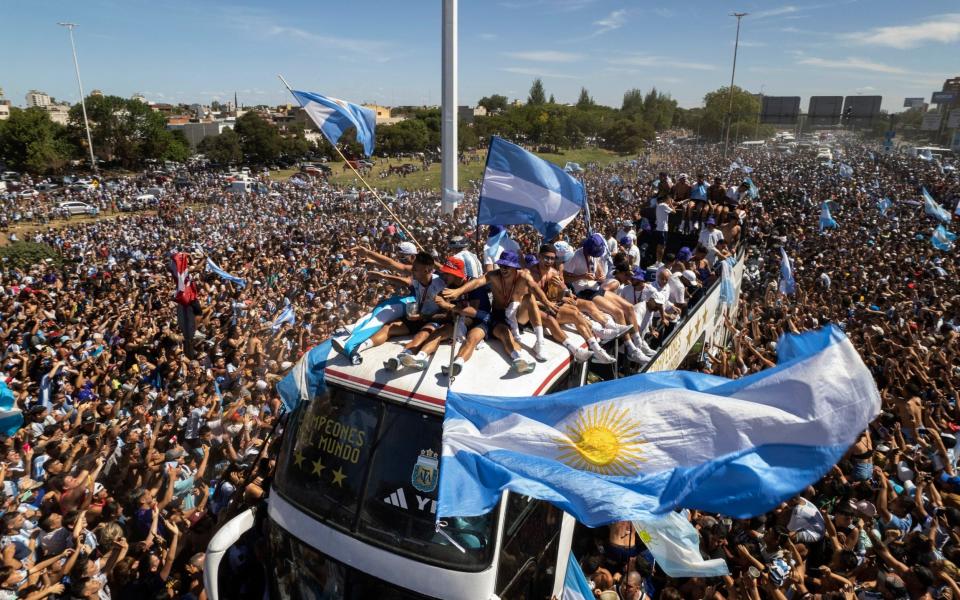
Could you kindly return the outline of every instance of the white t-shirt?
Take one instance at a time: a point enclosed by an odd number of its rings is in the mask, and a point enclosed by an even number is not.
[[[492,265],[499,259],[501,254],[505,251],[513,252],[519,255],[520,249],[519,244],[510,238],[505,236],[500,241],[496,247],[491,247],[489,240],[484,247],[483,265]]]
[[[623,251],[628,258],[630,266],[639,266],[640,258],[640,254],[639,249],[636,244],[632,244],[629,248],[624,247]]]
[[[576,251],[571,259],[563,266],[566,273],[576,276],[599,272],[601,279],[605,279],[607,274],[607,268],[606,261],[601,258],[591,258],[586,256],[581,248]],[[597,290],[600,285],[599,281],[587,279],[578,279],[573,282],[572,286],[576,294],[585,290]]]
[[[622,226],[616,233],[616,239],[619,240],[626,236],[626,237],[630,237],[636,244],[637,237],[636,233],[632,227],[627,227],[625,230]]]
[[[711,231],[705,226],[701,231],[698,238],[698,245],[703,246],[707,251],[707,257],[708,263],[712,266],[716,260],[716,247],[718,242],[724,239],[721,231],[718,227]]]
[[[629,284],[620,284],[616,291],[617,294],[629,302],[635,305],[641,301],[642,294],[642,290],[637,290],[632,284],[628,283]]]
[[[669,228],[669,222],[668,224],[669,215],[675,212],[674,208],[665,203],[658,203],[656,209],[656,231],[668,232]]]
[[[411,285],[411,291],[419,308],[420,315],[428,316],[440,311],[435,299],[436,295],[445,288],[445,284],[442,278],[435,274],[431,276],[431,281],[426,287],[417,280],[413,279]]]
[[[686,302],[685,295],[686,290],[685,287],[680,279],[682,275],[678,273],[673,273],[668,281],[668,295],[669,299],[672,304],[682,304]]]

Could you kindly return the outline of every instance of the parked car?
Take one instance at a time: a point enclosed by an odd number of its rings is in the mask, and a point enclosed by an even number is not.
[[[65,211],[71,215],[95,215],[98,213],[98,209],[91,205],[81,201],[66,201],[58,204],[58,209]]]

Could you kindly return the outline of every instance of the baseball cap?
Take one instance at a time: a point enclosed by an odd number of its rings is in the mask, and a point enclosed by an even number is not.
[[[445,263],[441,266],[440,271],[461,279],[466,279],[465,264],[463,260],[454,256],[450,256],[445,259]]]
[[[400,254],[409,255],[416,255],[417,251],[416,246],[412,243],[408,241],[400,242],[398,250]]]

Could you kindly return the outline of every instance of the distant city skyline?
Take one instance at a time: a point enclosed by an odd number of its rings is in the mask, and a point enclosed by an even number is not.
[[[656,89],[670,93],[684,107],[699,106],[705,93],[729,84],[735,25],[732,10],[751,13],[743,19],[736,83],[745,89],[770,95],[801,96],[804,111],[810,95],[883,95],[883,109],[900,112],[905,97],[929,97],[946,79],[960,74],[960,12],[954,0],[929,0],[917,3],[857,0],[786,2],[743,1],[732,4],[703,0],[681,3],[656,0],[643,5],[609,0],[505,0],[483,3],[460,0],[460,104],[474,105],[480,97],[496,93],[525,101],[531,81],[539,76],[558,102],[574,103],[583,85],[599,103],[618,107],[627,88]],[[363,103],[388,105],[435,105],[440,103],[440,2],[372,2],[359,6],[340,3],[323,4],[281,0],[268,7],[246,2],[172,0],[164,3],[104,0],[67,4],[50,0],[4,6],[0,51],[6,57],[0,85],[15,106],[25,106],[28,90],[40,90],[62,101],[78,102],[68,37],[57,20],[76,21],[77,49],[85,88],[128,98],[139,92],[152,103],[204,103],[233,101],[235,91],[243,105],[292,103],[275,75],[282,72],[295,87]]]

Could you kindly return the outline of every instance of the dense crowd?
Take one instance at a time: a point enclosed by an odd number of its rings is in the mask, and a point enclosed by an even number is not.
[[[671,580],[652,564],[639,536],[627,522],[582,532],[575,551],[600,598],[960,598],[960,481],[956,468],[959,303],[957,261],[929,243],[935,222],[923,211],[921,186],[950,211],[960,195],[955,172],[933,162],[876,153],[851,140],[836,146],[854,174],[844,177],[806,152],[745,151],[734,166],[716,150],[662,145],[634,160],[585,170],[594,235],[579,218],[550,244],[523,227],[504,233],[475,226],[475,189],[453,216],[443,216],[437,194],[415,190],[390,199],[391,216],[373,195],[305,179],[269,183],[257,196],[225,194],[220,179],[204,172],[184,175],[187,185],[163,185],[167,211],[37,229],[18,237],[52,246],[58,258],[24,268],[3,267],[0,285],[1,374],[26,422],[3,437],[0,598],[202,598],[203,551],[213,531],[237,505],[263,496],[277,446],[270,435],[283,410],[275,385],[310,347],[341,332],[412,276],[427,292],[434,270],[450,290],[434,289],[436,312],[470,305],[469,318],[503,309],[490,331],[507,346],[524,321],[558,340],[564,328],[597,339],[577,360],[616,361],[608,340],[620,337],[623,365],[640,369],[740,247],[752,273],[729,320],[730,342],[708,349],[690,367],[734,378],[774,365],[779,335],[835,323],[844,329],[876,376],[885,410],[832,472],[806,493],[768,515],[745,521],[694,512],[688,516],[701,533],[703,556],[727,559],[731,577]],[[197,294],[195,336],[188,344],[178,323],[170,258],[173,251],[188,253]],[[489,311],[477,295],[457,305],[454,290],[471,278],[484,278],[496,289]],[[777,287],[781,246],[795,263],[796,292],[786,295]],[[836,227],[821,230],[821,205],[831,199]],[[486,270],[525,282],[506,292]],[[416,367],[420,346],[414,345],[394,368]],[[519,353],[506,368],[529,369],[536,363]],[[421,329],[415,313],[401,325],[411,335]],[[204,269],[207,259],[234,280]],[[105,190],[87,195],[106,207]],[[883,197],[893,201],[883,212],[876,205]]]

